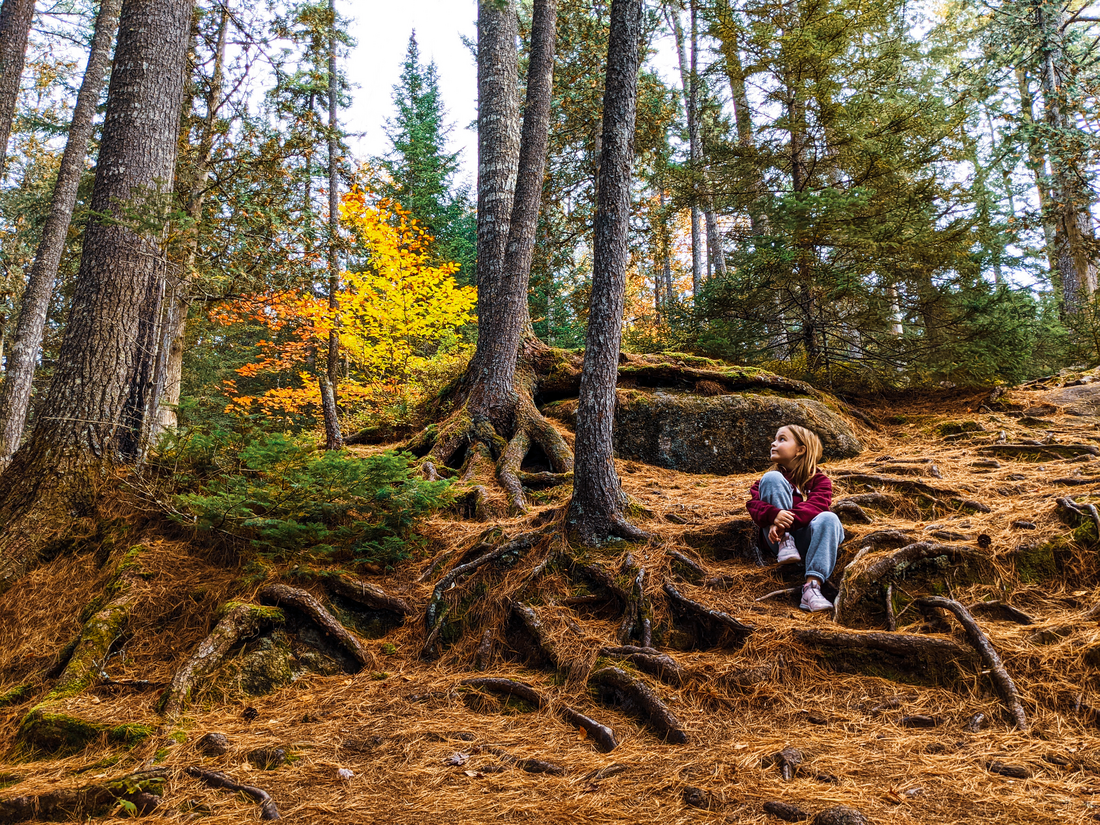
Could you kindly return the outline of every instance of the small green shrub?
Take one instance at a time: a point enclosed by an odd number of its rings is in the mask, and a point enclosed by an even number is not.
[[[448,502],[448,481],[427,482],[414,476],[410,455],[391,452],[360,458],[338,451],[316,451],[282,434],[253,433],[250,439],[241,434],[217,430],[177,440],[163,449],[159,462],[178,471],[173,478],[187,491],[175,495],[183,520],[190,516],[199,529],[229,533],[249,540],[264,555],[281,558],[323,554],[356,562],[391,565],[408,558],[422,540],[413,533],[418,521]]]

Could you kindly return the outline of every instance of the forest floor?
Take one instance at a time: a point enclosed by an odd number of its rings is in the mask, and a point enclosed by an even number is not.
[[[836,498],[887,489],[890,505],[868,510],[871,524],[850,524],[837,575],[874,531],[897,530],[911,537],[982,549],[991,562],[982,576],[897,579],[897,587],[949,595],[966,605],[998,599],[1027,615],[1023,618],[974,612],[1021,694],[1031,730],[1014,730],[985,668],[957,663],[943,673],[896,673],[884,667],[845,668],[791,638],[797,629],[838,629],[831,615],[801,613],[794,594],[757,599],[798,583],[798,570],[757,565],[729,547],[743,534],[744,502],[756,474],[723,477],[686,475],[630,461],[618,464],[625,490],[648,512],[636,521],[656,537],[631,548],[636,563],[646,568],[654,594],[667,579],[682,592],[755,628],[742,645],[670,652],[688,676],[679,685],[647,680],[680,721],[687,744],[665,742],[622,708],[607,707],[572,676],[506,661],[500,646],[481,674],[470,669],[480,633],[468,633],[434,660],[424,660],[424,610],[438,575],[419,581],[439,554],[475,545],[491,526],[512,537],[542,522],[569,494],[559,487],[535,499],[531,514],[490,524],[440,514],[427,523],[427,553],[394,574],[368,578],[417,610],[402,626],[364,643],[372,662],[357,674],[307,675],[267,696],[199,694],[177,724],[164,723],[155,711],[159,691],[101,682],[60,702],[65,712],[96,723],[147,725],[150,735],[129,749],[103,738],[75,754],[43,758],[17,745],[20,722],[51,686],[44,674],[81,627],[81,614],[111,575],[94,552],[58,557],[0,598],[0,801],[85,786],[141,770],[165,770],[164,802],[143,821],[237,823],[260,819],[258,804],[243,794],[210,788],[185,771],[198,766],[269,793],[284,818],[300,823],[501,823],[760,823],[781,821],[763,807],[778,800],[812,815],[837,804],[856,808],[872,823],[1081,823],[1100,820],[1100,623],[1090,610],[1100,603],[1100,572],[1095,545],[1058,518],[1057,498],[1100,502],[1100,459],[1087,450],[1045,455],[1041,445],[1100,445],[1100,418],[1066,413],[1067,390],[1050,383],[1015,389],[979,411],[987,395],[942,394],[860,406],[879,427],[856,426],[866,449],[859,457],[823,467],[836,481]],[[212,616],[228,599],[249,600],[277,570],[225,563],[232,555],[173,536],[148,517],[136,520],[127,541],[145,545],[124,649],[107,666],[112,681],[166,682],[212,628]],[[550,576],[540,591],[538,613],[566,654],[583,658],[616,639],[621,617],[577,605],[566,582]],[[555,714],[462,689],[470,676],[503,676],[533,685],[552,703],[566,703],[613,728],[620,744],[608,754],[597,751],[590,737]],[[900,487],[882,488],[865,476],[883,474],[961,491],[990,512],[924,502]],[[967,641],[955,619],[938,628],[912,604],[896,616],[897,630]],[[768,758],[787,747],[799,750],[804,761],[788,780]],[[670,550],[697,561],[708,577],[696,583],[671,561]],[[198,740],[212,731],[228,737],[228,752],[204,756]],[[269,771],[254,756],[260,748],[284,749],[289,759]],[[990,447],[1030,443],[1036,450],[1011,457]],[[964,420],[982,429],[950,434]],[[121,804],[103,822],[126,817]]]

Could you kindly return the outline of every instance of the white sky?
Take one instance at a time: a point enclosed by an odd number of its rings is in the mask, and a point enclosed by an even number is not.
[[[351,90],[352,104],[344,115],[347,130],[360,135],[350,139],[352,150],[359,160],[385,153],[389,145],[384,130],[385,121],[393,116],[392,89],[398,81],[410,34],[415,28],[423,64],[434,61],[438,70],[441,95],[447,109],[446,122],[453,125],[448,148],[461,151],[462,177],[472,183],[476,166],[476,132],[467,127],[476,120],[477,77],[474,57],[461,40],[461,34],[476,41],[476,0],[405,0],[395,3],[358,3],[337,0],[338,12],[350,19],[350,33],[357,43],[349,57],[348,76],[354,86]]]

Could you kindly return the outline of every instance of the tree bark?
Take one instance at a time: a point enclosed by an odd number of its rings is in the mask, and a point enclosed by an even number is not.
[[[698,174],[701,161],[701,145],[697,112],[697,82],[695,44],[696,40],[696,14],[693,2],[691,13],[692,50],[689,58],[686,54],[685,38],[678,10],[669,15],[676,40],[684,103],[689,135],[689,148],[692,174]],[[693,184],[693,195],[691,209],[692,264],[693,294],[698,295],[702,288],[703,276],[703,245],[701,228],[702,212],[700,208],[697,187]]]
[[[65,149],[60,164],[49,211],[25,291],[3,382],[0,386],[0,463],[8,459],[18,446],[25,426],[35,368],[58,268],[75,204],[97,105],[102,93],[117,29],[122,0],[102,0],[98,13],[87,65],[74,109]]]
[[[188,224],[178,259],[179,263],[175,276],[168,279],[154,391],[155,395],[148,442],[153,445],[163,432],[178,426],[177,414],[182,380],[182,366],[187,319],[191,300],[191,286],[198,250],[200,222],[205,201],[218,114],[221,106],[228,21],[228,7],[223,5],[220,15],[217,44],[211,78],[204,101],[204,118],[192,169],[183,194]]]
[[[526,96],[519,147],[518,166],[499,274],[487,275],[492,282],[491,304],[481,301],[481,252],[479,248],[479,333],[477,353],[474,360],[482,377],[471,394],[470,407],[473,415],[484,415],[499,429],[509,430],[514,426],[515,375],[521,340],[529,323],[527,294],[541,200],[548,143],[556,34],[557,0],[536,0],[534,5]],[[482,214],[479,203],[479,247]],[[497,215],[485,214],[486,223]]]
[[[21,77],[25,63],[26,49],[35,6],[34,0],[5,0],[0,7],[0,179],[2,179],[6,164],[6,154],[20,88]]]
[[[322,402],[326,435],[326,449],[333,450],[343,448],[343,439],[337,413],[339,378],[339,317],[336,313],[339,305],[338,293],[340,280],[339,255],[338,104],[338,79],[336,69],[336,52],[337,44],[335,0],[329,0],[330,20],[328,66],[328,190],[329,206],[328,227],[329,231],[327,257],[328,271],[329,309],[334,313],[333,327],[328,336],[325,370],[322,386]],[[332,398],[325,397],[327,392]]]
[[[480,0],[478,18],[478,196],[477,269],[479,336],[470,371],[475,383],[473,407],[493,421],[503,420],[509,426],[512,385],[501,381],[498,373],[501,363],[493,339],[497,330],[503,330],[508,324],[506,302],[501,300],[506,251],[519,164],[520,124],[518,97],[518,58],[516,47],[518,24],[514,0],[507,0],[499,5],[493,0]]]
[[[166,218],[166,204],[174,173],[193,0],[124,0],[91,207],[94,216],[88,223],[69,318],[49,392],[28,442],[17,451],[0,480],[0,520],[6,527],[0,542],[0,593],[34,561],[37,546],[20,519],[35,517],[31,507],[37,499],[50,517],[59,519],[77,501],[51,502],[43,498],[51,489],[70,499],[90,494],[89,474],[102,474],[119,459],[122,415],[141,356],[138,346],[142,304],[154,290],[164,262],[160,241]]]
[[[614,465],[612,440],[617,370],[621,339],[626,270],[630,255],[628,246],[631,174],[633,160],[642,0],[612,0],[603,115],[604,127],[594,239],[594,273],[577,418],[574,487],[568,517],[584,543],[596,543],[614,534],[637,539],[639,533],[622,518],[625,499]]]

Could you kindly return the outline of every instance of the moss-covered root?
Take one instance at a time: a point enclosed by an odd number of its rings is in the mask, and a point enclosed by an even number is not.
[[[155,769],[130,774],[117,779],[73,789],[53,790],[43,794],[22,796],[0,801],[0,825],[36,820],[83,820],[87,818],[104,816],[120,805],[131,815],[148,815],[160,806],[166,782],[166,769]]]
[[[261,603],[297,610],[306,616],[334,641],[346,650],[361,668],[373,665],[374,659],[357,637],[348,630],[308,591],[281,584],[267,585],[258,595]]]
[[[105,739],[110,743],[127,747],[133,747],[151,736],[153,731],[150,726],[139,724],[114,725],[90,721],[59,712],[56,704],[43,702],[32,709],[22,720],[17,736],[21,743],[40,753],[63,755],[81,751],[90,744]]]
[[[623,707],[627,712],[632,712],[645,722],[664,740],[676,744],[684,744],[688,742],[688,737],[675,716],[647,685],[618,668],[606,667],[591,674],[589,681],[603,701]]]
[[[390,612],[402,618],[409,616],[412,612],[410,605],[401,598],[391,595],[376,586],[358,579],[342,576],[333,576],[325,578],[325,585],[331,592],[372,610]]]
[[[177,718],[188,701],[195,682],[218,667],[234,645],[257,635],[263,631],[284,621],[282,611],[253,604],[230,602],[223,609],[221,618],[211,633],[201,642],[192,655],[176,673],[161,702],[162,713],[169,719]]]
[[[135,599],[133,583],[140,574],[139,557],[143,548],[136,545],[123,556],[104,589],[104,593],[85,610],[91,615],[84,623],[75,646],[57,682],[47,695],[45,701],[67,698],[78,693],[100,678],[103,666],[112,647],[122,634]]]
[[[28,698],[34,691],[33,685],[27,684],[20,684],[1,692],[0,693],[0,708],[12,705],[19,704]]]

